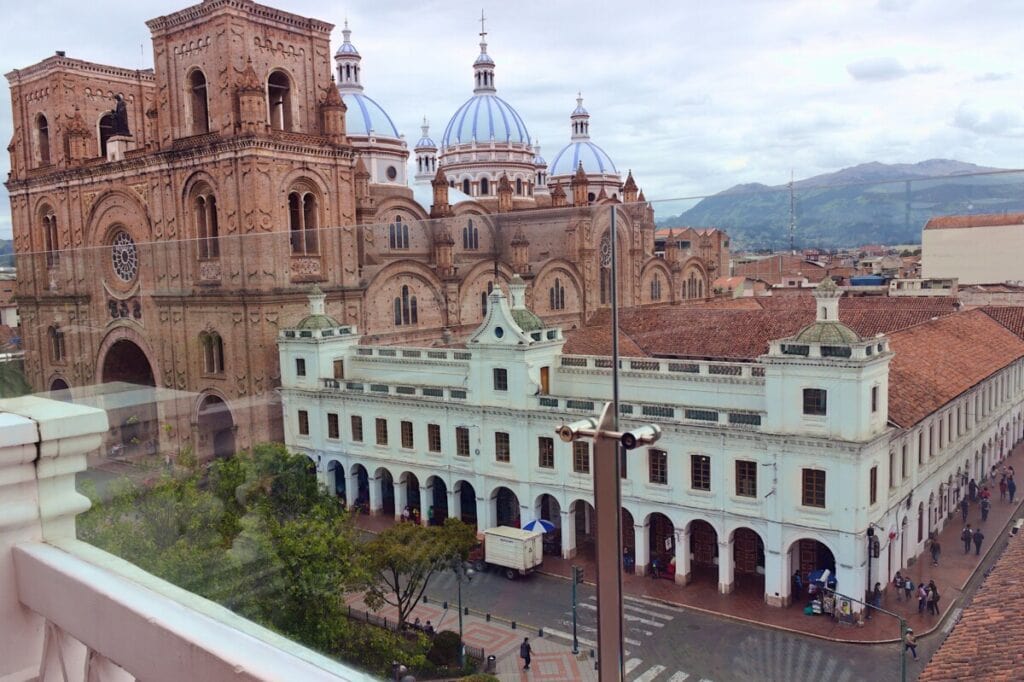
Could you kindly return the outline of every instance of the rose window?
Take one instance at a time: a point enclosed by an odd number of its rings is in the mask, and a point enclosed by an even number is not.
[[[111,244],[111,258],[113,270],[118,278],[125,282],[132,282],[138,274],[138,252],[134,241],[128,233],[122,230],[116,233]]]

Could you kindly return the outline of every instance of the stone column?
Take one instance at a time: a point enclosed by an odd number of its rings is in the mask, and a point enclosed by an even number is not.
[[[785,606],[792,601],[791,586],[791,578],[792,572],[789,568],[788,555],[782,553],[777,550],[773,550],[765,546],[765,591],[764,598],[767,605],[779,607]]]
[[[451,518],[461,519],[461,495],[450,488],[446,491],[447,498],[448,516]]]
[[[675,529],[675,555],[676,565],[675,582],[682,585],[689,584],[691,577],[690,538],[688,527]]]
[[[408,483],[400,478],[393,482],[394,490],[394,499],[395,503],[394,516],[396,520],[401,520],[403,510],[408,504]]]
[[[347,507],[352,508],[356,503],[358,496],[358,488],[359,486],[358,475],[351,473],[354,467],[350,466],[349,470],[350,472],[346,479],[345,494],[345,499]]]
[[[719,592],[723,594],[727,594],[732,592],[734,587],[734,540],[730,537],[726,542],[719,541],[718,546],[719,554],[718,558],[719,580]]]
[[[330,494],[334,495],[334,472],[327,470],[329,462],[321,458],[317,465],[316,475],[318,483],[321,487],[327,490]]]
[[[382,507],[382,481],[380,475],[369,478],[368,482],[369,492],[369,506],[371,515],[377,515],[381,513]]]
[[[486,499],[481,497],[477,497],[477,525],[479,532],[493,527],[493,521],[496,517],[496,499]]]
[[[75,538],[75,516],[89,508],[89,501],[75,490],[75,474],[87,468],[86,454],[99,448],[108,426],[106,414],[102,410],[31,396],[0,401],[0,554],[0,662],[0,679],[35,679],[39,674],[45,627],[43,619],[20,604],[12,549],[17,544]]]
[[[563,559],[573,559],[576,555],[576,548],[575,515],[572,511],[566,510],[560,511],[561,519],[561,550]]]
[[[635,575],[640,576],[646,575],[648,569],[649,559],[649,544],[650,540],[649,533],[649,527],[645,524],[635,524],[635,537],[634,541],[635,547]]]
[[[434,489],[433,484],[428,486],[421,486],[420,491],[420,523],[424,526],[428,526],[430,522],[429,513],[434,506],[433,502],[434,498]]]

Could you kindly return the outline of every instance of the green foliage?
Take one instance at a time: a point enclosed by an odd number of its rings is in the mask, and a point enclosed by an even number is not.
[[[426,653],[431,645],[429,639],[421,633],[407,633],[401,634],[377,627],[354,622],[351,633],[341,642],[339,653],[343,659],[358,661],[360,666],[368,669],[384,678],[390,679],[392,661],[399,660],[411,670],[422,676],[432,675],[436,667],[427,658]]]
[[[23,370],[23,364],[21,360],[13,360],[0,362],[0,398],[10,398],[22,396],[31,392],[31,387],[24,375]]]
[[[365,596],[366,605],[376,610],[386,603],[398,608],[399,626],[404,625],[409,615],[422,596],[432,576],[438,571],[452,567],[452,560],[465,560],[469,551],[476,543],[475,529],[456,519],[448,518],[443,526],[424,527],[417,524],[401,523],[384,530],[366,545],[365,554],[372,577]]]
[[[458,633],[446,630],[440,632],[435,636],[431,647],[427,655],[428,660],[439,666],[456,665],[461,642]]]
[[[500,682],[499,678],[493,675],[485,673],[476,673],[464,677],[458,678],[458,682]]]

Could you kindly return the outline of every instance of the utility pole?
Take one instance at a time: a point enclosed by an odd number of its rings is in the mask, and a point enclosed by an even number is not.
[[[791,252],[795,253],[795,233],[796,229],[795,206],[795,197],[794,186],[793,171],[791,168],[791,178],[788,184],[790,204],[789,213],[789,226],[790,248]]]
[[[573,645],[572,654],[579,654],[579,648],[577,634],[577,585],[583,582],[583,568],[575,565],[572,568],[572,627]]]

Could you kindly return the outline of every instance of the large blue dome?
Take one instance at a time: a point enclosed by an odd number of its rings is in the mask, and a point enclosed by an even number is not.
[[[372,99],[360,92],[352,92],[348,91],[341,93],[347,107],[346,118],[346,131],[347,135],[368,136],[371,129],[377,137],[400,138],[399,133],[393,122],[381,106]]]
[[[588,140],[571,142],[561,149],[550,164],[548,172],[549,177],[573,175],[582,161],[585,174],[618,174],[616,167],[608,155],[599,146]]]
[[[473,96],[460,107],[452,117],[445,130],[442,141],[442,147],[472,143],[488,143],[492,138],[497,142],[530,145],[530,137],[525,124],[517,112],[506,102],[495,94],[481,93]]]

